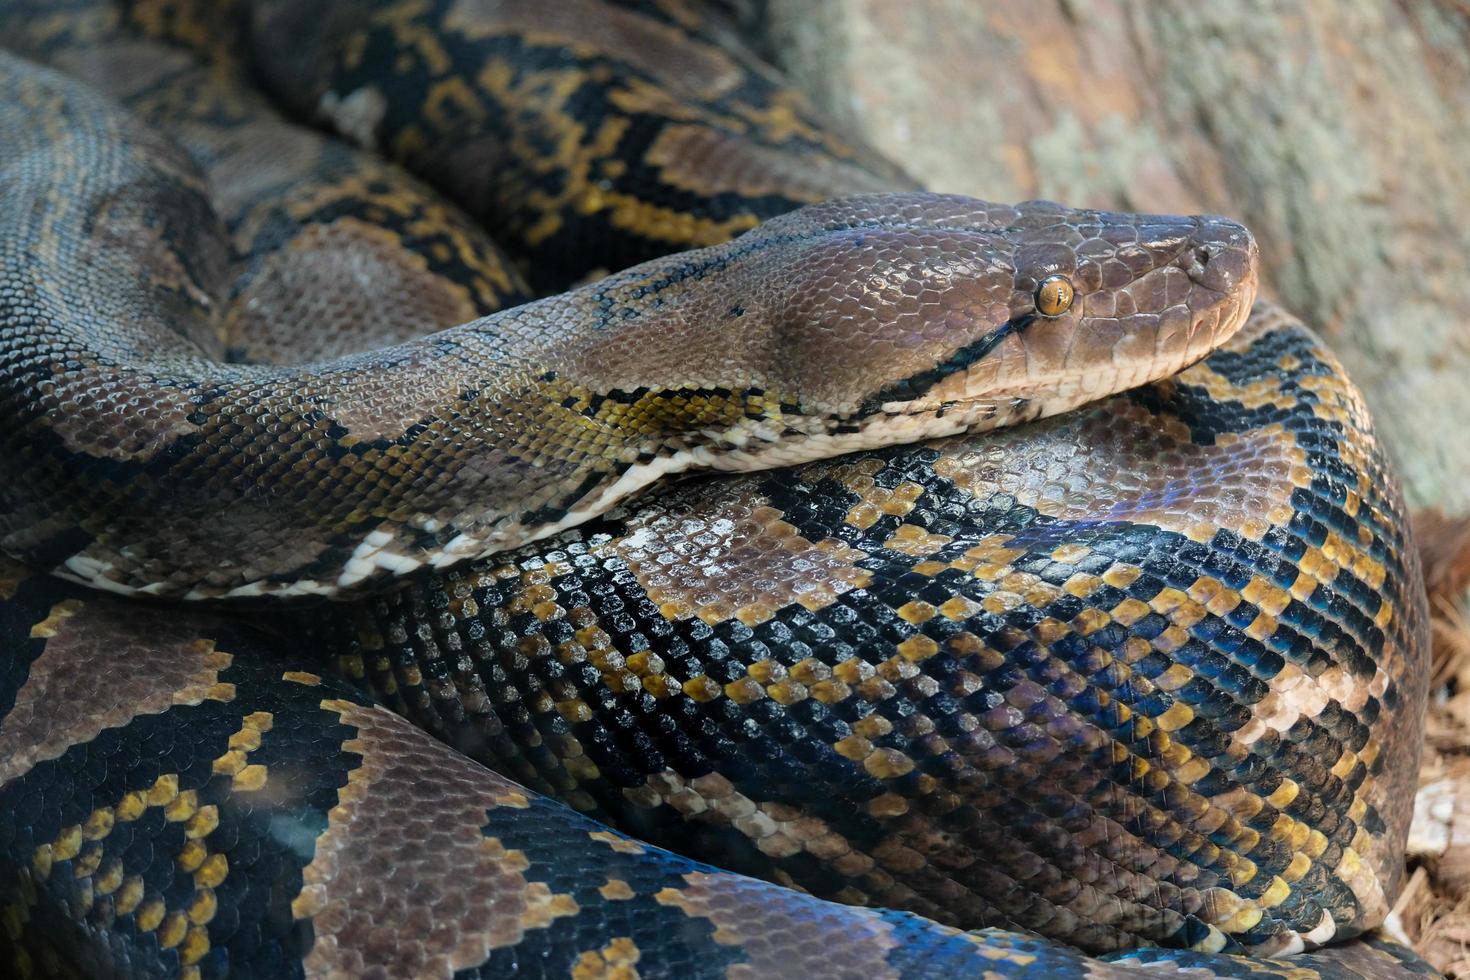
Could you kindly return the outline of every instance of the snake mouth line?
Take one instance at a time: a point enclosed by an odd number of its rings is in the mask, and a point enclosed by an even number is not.
[[[990,333],[960,348],[936,365],[890,384],[862,403],[857,412],[857,416],[930,414],[932,409],[915,407],[894,409],[885,407],[897,403],[916,401],[946,379],[969,368],[993,352],[1007,337],[1023,333],[1036,320],[1037,315],[1033,313],[1008,320]]]

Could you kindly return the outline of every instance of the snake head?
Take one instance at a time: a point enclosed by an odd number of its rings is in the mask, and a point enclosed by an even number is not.
[[[1048,416],[1175,373],[1221,345],[1245,322],[1256,291],[1257,246],[1247,229],[1224,217],[1135,214],[1075,209],[1044,201],[1002,206],[960,196],[902,192],[833,200],[785,214],[724,245],[649,262],[594,286],[594,302],[583,300],[608,327],[588,332],[562,370],[592,391],[645,393],[631,411],[620,411],[668,452],[688,451],[690,466],[748,470]]]
[[[999,205],[953,196],[908,194],[855,198],[818,205],[762,226],[755,235],[805,235],[799,274],[785,284],[781,325],[790,387],[800,392],[803,413],[834,421],[854,448],[994,426],[1048,415],[1176,373],[1220,345],[1244,323],[1256,292],[1257,247],[1247,229],[1224,217],[1151,215],[1075,209],[1044,201]]]

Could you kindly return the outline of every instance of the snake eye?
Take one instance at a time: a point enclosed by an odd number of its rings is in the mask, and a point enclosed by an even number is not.
[[[1072,305],[1075,294],[1074,287],[1067,277],[1060,275],[1053,275],[1045,278],[1038,284],[1035,295],[1035,305],[1037,312],[1046,317],[1057,317],[1066,312]]]

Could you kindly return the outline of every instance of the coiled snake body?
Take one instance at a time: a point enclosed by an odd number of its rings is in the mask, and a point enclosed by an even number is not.
[[[0,440],[13,463],[0,491],[0,595],[0,948],[20,973],[219,975],[966,975],[1397,976],[1423,965],[1378,939],[1302,953],[1375,927],[1398,889],[1426,679],[1423,595],[1400,501],[1359,397],[1319,340],[1254,296],[1254,244],[1233,222],[992,204],[909,191],[898,173],[835,140],[712,17],[679,3],[373,2],[217,4],[83,1],[7,6],[0,76]],[[390,164],[283,121],[243,81],[250,72],[288,105],[403,163],[444,190],[524,261],[534,290],[475,222]],[[692,481],[632,500],[658,477],[698,468],[759,471]],[[253,619],[148,598],[267,603]],[[527,299],[628,262],[644,263],[546,299]]]

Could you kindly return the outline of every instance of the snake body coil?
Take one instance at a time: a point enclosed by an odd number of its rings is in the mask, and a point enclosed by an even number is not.
[[[838,143],[710,18],[678,3],[367,2],[213,5],[81,2],[7,7],[5,44],[121,97],[126,111],[65,74],[0,55],[0,444],[17,463],[0,492],[0,591],[0,949],[23,974],[470,975],[1124,975],[1141,968],[1205,975],[1397,976],[1422,965],[1377,939],[1306,953],[1376,926],[1398,889],[1426,678],[1425,602],[1401,504],[1360,399],[1319,340],[1254,297],[1254,244],[1231,221],[998,205],[910,191],[888,167]],[[170,598],[369,597],[241,621],[102,597],[43,572],[119,593]],[[462,213],[392,165],[285,122],[245,86],[242,57],[282,102],[413,168],[471,211],[528,275]],[[760,471],[699,480],[632,500],[657,477],[698,468]],[[636,266],[541,300],[598,267]]]
[[[15,204],[0,229],[9,247],[3,277],[24,298],[9,305],[6,331],[29,339],[5,371],[7,448],[29,450],[34,461],[6,485],[0,539],[11,553],[104,589],[164,596],[334,595],[391,577],[480,557],[578,525],[661,476],[696,467],[749,469],[1053,413],[1186,366],[1230,335],[1244,319],[1254,290],[1254,243],[1233,222],[1073,211],[1044,203],[1010,208],[930,195],[869,196],[816,205],[773,219],[726,245],[651,261],[587,286],[393,347],[294,368],[211,361],[209,328],[224,285],[224,237],[191,170],[145,131],[33,68],[10,67],[5,82],[15,94],[4,170]],[[1074,315],[1039,317],[1032,295],[1047,273],[1065,272],[1079,284]],[[61,230],[100,221],[105,231],[72,243]]]

